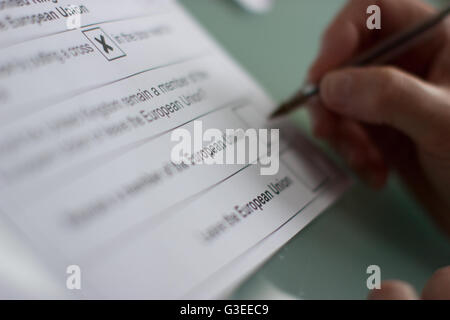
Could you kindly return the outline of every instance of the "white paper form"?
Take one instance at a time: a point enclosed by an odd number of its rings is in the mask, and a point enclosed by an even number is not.
[[[13,224],[46,264],[64,288],[66,284],[66,266],[75,264],[81,267],[83,288],[75,294],[90,298],[214,298],[239,282],[307,224],[343,192],[349,183],[348,179],[303,138],[297,136],[296,143],[281,143],[279,173],[269,176],[260,175],[259,164],[237,165],[173,165],[170,156],[173,145],[171,134],[175,128],[184,128],[192,132],[195,120],[201,120],[204,128],[262,128],[274,104],[258,85],[213,41],[179,5],[172,1],[114,1],[110,0],[70,1],[72,10],[80,15],[81,29],[66,30],[69,1],[60,1],[56,4],[51,1],[34,2],[18,7],[8,7],[0,9],[0,126],[0,209],[2,216]],[[248,215],[237,215],[235,210],[269,189],[273,197],[262,209]],[[169,105],[175,106],[169,114],[161,115],[157,109]],[[279,183],[283,183],[283,190],[271,189]]]

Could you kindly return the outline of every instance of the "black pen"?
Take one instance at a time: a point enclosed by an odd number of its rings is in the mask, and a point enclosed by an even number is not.
[[[436,26],[445,19],[450,12],[450,5],[449,5],[436,14],[422,22],[397,34],[395,34],[350,62],[345,66],[358,66],[382,64],[392,60],[393,59],[403,53],[409,48],[411,44],[415,44],[419,37],[427,31]],[[319,93],[319,87],[314,84],[307,83],[290,99],[278,107],[270,116],[271,119],[287,114],[303,105],[307,100]]]

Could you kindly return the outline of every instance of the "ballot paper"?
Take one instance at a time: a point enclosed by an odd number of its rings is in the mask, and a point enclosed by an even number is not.
[[[267,128],[266,118],[276,106],[263,90],[196,22],[177,2],[158,0],[57,0],[1,1],[0,11],[0,215],[45,265],[67,295],[86,298],[217,298],[239,283],[337,198],[349,184],[349,179],[301,135],[293,139],[282,137],[279,143],[279,168],[274,175],[262,175],[259,162],[244,164],[187,165],[173,162],[170,155],[175,143],[170,138],[174,130],[182,128],[191,133],[197,120],[206,128]],[[69,266],[79,267],[81,288],[68,286]],[[258,197],[265,194],[269,197],[253,211],[243,213],[239,209],[258,202]],[[284,122],[277,125],[288,134],[294,134]]]

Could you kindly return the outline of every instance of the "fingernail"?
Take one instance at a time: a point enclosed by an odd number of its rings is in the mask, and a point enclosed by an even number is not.
[[[321,84],[322,97],[324,101],[330,104],[337,104],[339,105],[344,104],[350,100],[352,96],[353,78],[350,74],[343,72],[335,72],[331,73],[324,78]]]

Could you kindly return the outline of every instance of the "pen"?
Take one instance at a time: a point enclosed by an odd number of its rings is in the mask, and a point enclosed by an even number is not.
[[[347,64],[347,66],[362,66],[372,64],[380,64],[385,63],[391,60],[407,50],[411,44],[415,43],[421,35],[444,20],[450,12],[450,5],[447,5],[446,7],[436,14],[422,22],[412,27],[390,37],[378,45],[359,56],[354,60]],[[282,104],[270,115],[270,119],[276,118],[280,116],[285,115],[298,108],[310,98],[318,94],[319,90],[319,86],[309,83],[307,83],[290,99]]]

